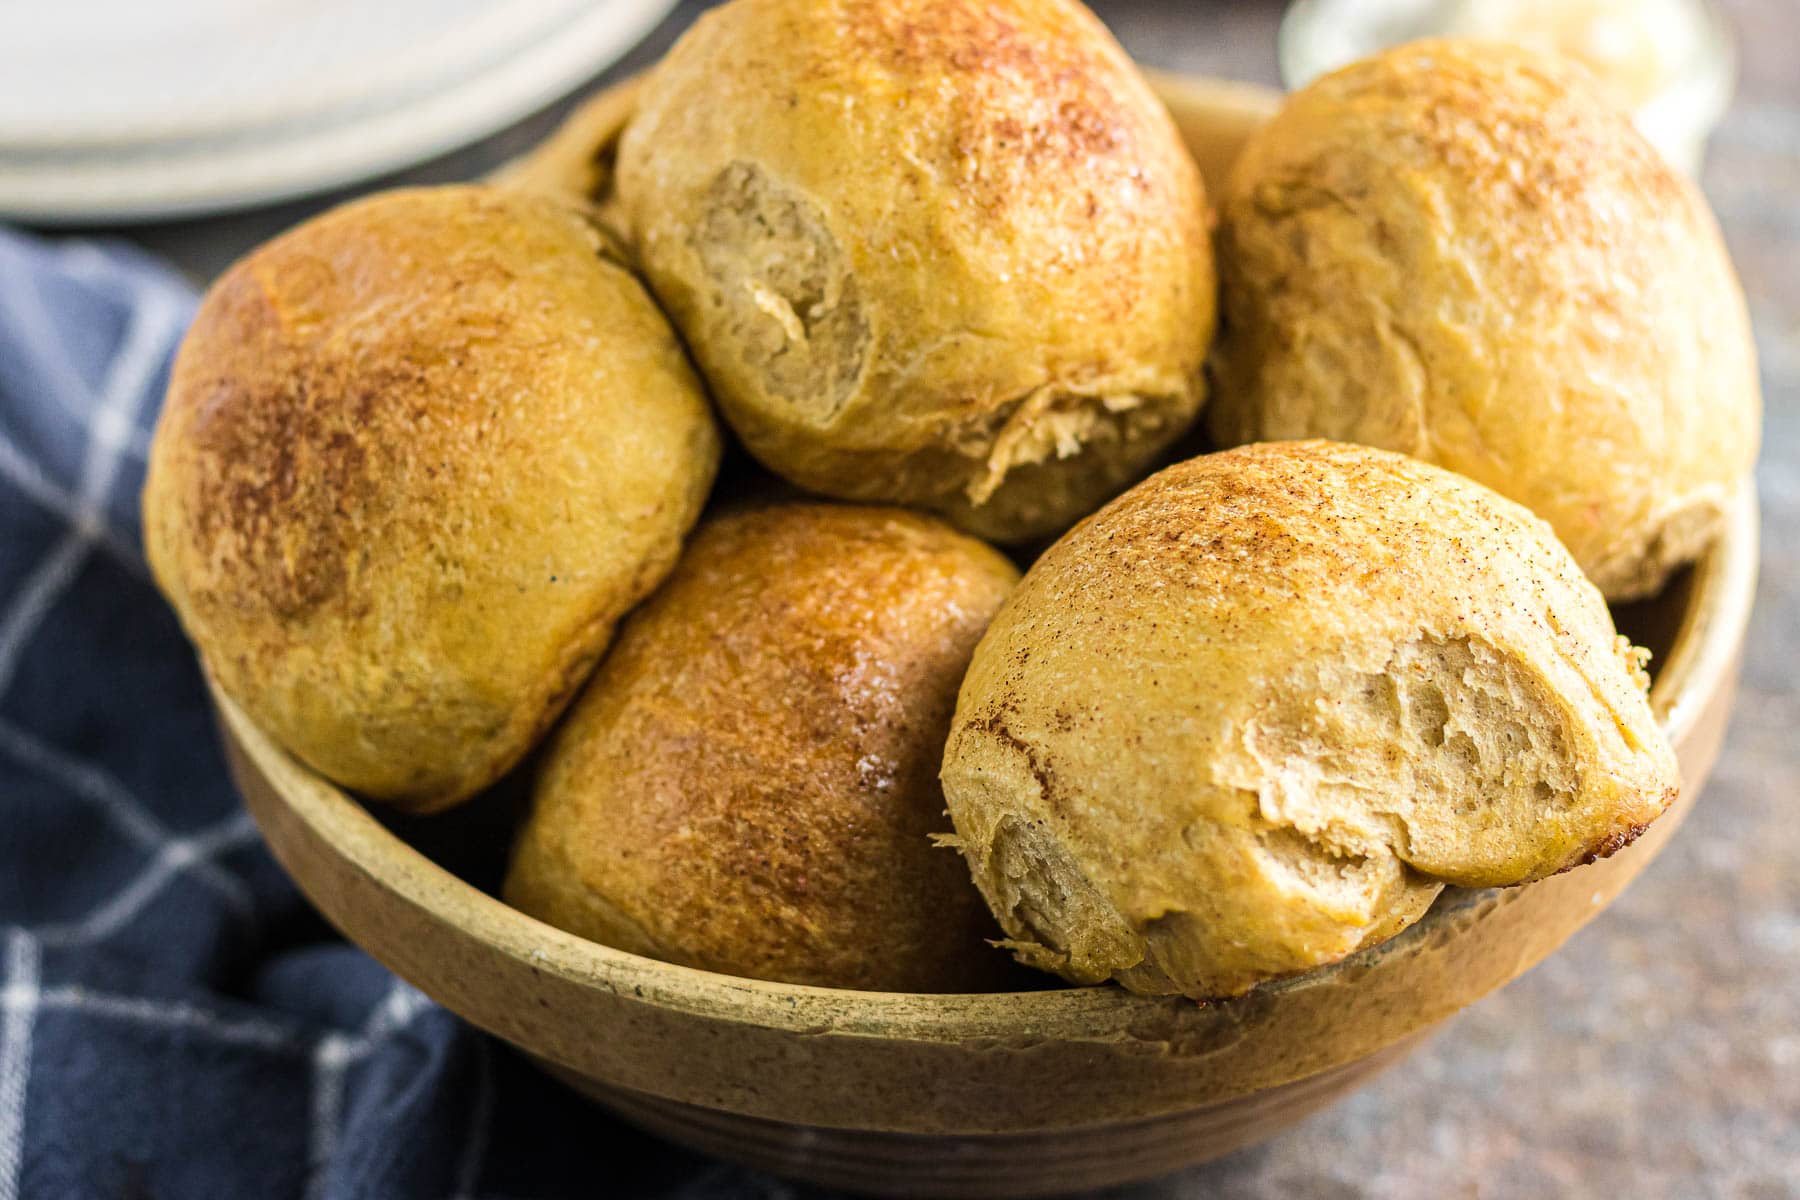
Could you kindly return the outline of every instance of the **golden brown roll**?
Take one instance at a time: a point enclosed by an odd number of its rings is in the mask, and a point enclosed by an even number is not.
[[[699,19],[647,81],[618,151],[616,198],[652,287],[681,329],[727,418],[759,459],[804,487],[832,496],[923,505],[984,536],[1008,540],[1058,531],[1135,478],[1196,415],[1215,302],[1201,181],[1164,108],[1098,21],[1069,0],[1010,0],[978,5],[935,0],[735,0]]]
[[[474,186],[378,194],[305,223],[241,260],[211,288],[181,349],[153,445],[143,502],[147,553],[156,576],[219,685],[285,748],[338,783],[415,810],[440,808],[476,792],[513,764],[555,717],[603,649],[618,617],[667,573],[714,477],[720,442],[703,393],[666,321],[579,210],[560,202]]]
[[[980,642],[958,700],[941,780],[973,874],[1022,960],[1084,983],[1114,977],[1135,991],[1220,997],[1336,959],[1394,934],[1421,915],[1442,886],[1517,885],[1614,852],[1667,807],[1677,793],[1677,763],[1645,700],[1644,655],[1616,634],[1603,600],[1542,521],[1475,483],[1394,453],[1330,442],[1264,444],[1189,461],[1155,475],[1073,530],[1034,565]]]
[[[1499,44],[1430,41],[1405,46],[1337,72],[1298,92],[1243,151],[1223,202],[1219,248],[1224,300],[1210,428],[1222,444],[1320,435],[1403,450],[1477,479],[1547,518],[1589,576],[1614,600],[1648,595],[1712,538],[1731,492],[1750,470],[1759,441],[1760,397],[1744,299],[1710,211],[1691,183],[1663,161],[1577,68]]]
[[[508,901],[531,915],[592,940],[673,962],[749,977],[838,987],[931,992],[996,987],[1011,963],[983,940],[999,935],[956,852],[931,844],[932,833],[949,831],[936,774],[956,690],[974,644],[1017,578],[1001,555],[932,519],[899,510],[791,503],[721,516],[704,522],[668,583],[631,618],[549,749],[504,891]]]

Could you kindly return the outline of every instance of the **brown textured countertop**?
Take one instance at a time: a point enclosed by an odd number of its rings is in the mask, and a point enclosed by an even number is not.
[[[1757,327],[1768,413],[1759,482],[1764,506],[1764,572],[1737,716],[1710,786],[1670,847],[1614,907],[1533,972],[1450,1022],[1423,1049],[1358,1095],[1268,1144],[1119,1196],[1150,1197],[1730,1197],[1757,1200],[1800,1196],[1800,809],[1800,444],[1800,7],[1791,0],[1725,0],[1740,42],[1738,99],[1714,138],[1703,182],[1719,213],[1746,285]],[[1274,82],[1277,3],[1114,0],[1095,5],[1133,53],[1152,66]],[[254,242],[319,206],[315,201],[232,218],[141,230],[141,240],[204,277]],[[412,181],[466,178],[525,149],[556,123],[560,107],[404,177]],[[791,1189],[743,1172],[697,1180],[694,1195],[794,1194]],[[621,69],[651,61],[702,5],[687,2]]]

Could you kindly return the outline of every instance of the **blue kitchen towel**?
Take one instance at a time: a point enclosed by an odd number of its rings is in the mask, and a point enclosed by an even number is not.
[[[150,436],[174,348],[195,307],[192,291],[169,271],[125,245],[42,241],[0,229],[0,1199],[379,1198],[622,1196],[714,1198],[790,1194],[779,1182],[690,1156],[623,1127],[554,1086],[502,1046],[471,1030],[323,926],[272,861],[229,783],[191,652],[151,583],[140,552],[138,501]]]

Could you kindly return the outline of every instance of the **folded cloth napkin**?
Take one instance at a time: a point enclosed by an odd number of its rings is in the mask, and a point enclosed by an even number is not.
[[[195,306],[191,290],[167,270],[124,245],[39,241],[0,229],[0,1199],[269,1197],[348,1198],[626,1196],[736,1197],[788,1193],[773,1180],[690,1156],[619,1125],[567,1093],[333,935],[308,908],[267,853],[228,779],[193,658],[140,557],[138,501],[151,430],[175,346]]]

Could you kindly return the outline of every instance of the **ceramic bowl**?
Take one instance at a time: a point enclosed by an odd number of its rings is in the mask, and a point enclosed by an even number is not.
[[[791,1176],[872,1193],[945,1196],[1029,1195],[1108,1185],[1171,1171],[1262,1140],[1342,1095],[1399,1057],[1438,1022],[1532,967],[1599,912],[1656,856],[1695,802],[1717,751],[1733,693],[1757,566],[1755,497],[1746,489],[1713,548],[1656,600],[1618,610],[1621,627],[1658,654],[1653,704],[1676,744],[1686,782],[1680,802],[1632,846],[1608,859],[1520,889],[1446,892],[1425,919],[1392,940],[1334,965],[1216,1004],[1136,996],[1110,986],[980,995],[882,994],[758,982],[669,965],[578,939],[508,908],[491,893],[495,868],[468,868],[451,845],[505,846],[503,800],[488,815],[403,822],[371,811],[279,750],[228,698],[214,694],[235,777],[272,850],[311,900],[344,934],[453,1012],[524,1051],[558,1078],[631,1122],[681,1143]],[[1211,182],[1273,102],[1262,89],[1162,77],[1155,80]],[[601,95],[511,175],[549,185],[592,188],[605,176],[611,139],[630,102],[628,90]],[[493,820],[496,832],[472,834],[466,820]]]

